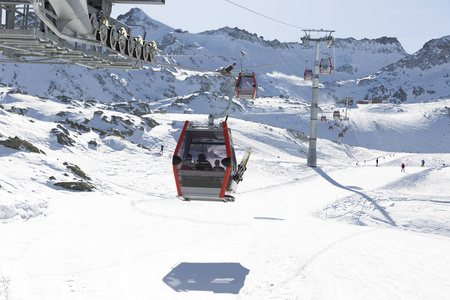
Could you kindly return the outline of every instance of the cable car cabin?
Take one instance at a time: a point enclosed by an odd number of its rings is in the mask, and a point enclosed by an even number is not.
[[[173,169],[177,188],[178,198],[186,201],[195,200],[218,201],[234,201],[234,197],[230,194],[236,192],[237,182],[233,178],[237,171],[237,167],[234,149],[231,136],[231,132],[226,122],[222,122],[218,128],[207,128],[209,127],[196,128],[192,126],[186,121],[182,130],[173,158]]]
[[[339,110],[337,110],[333,112],[333,116],[334,120],[338,121],[340,118],[340,114]]]
[[[319,66],[320,74],[325,75],[330,75],[332,72],[333,66],[332,68],[332,63],[331,58],[327,57],[329,58],[321,58],[321,60]]]
[[[327,123],[327,121],[326,116],[321,116],[320,123]]]
[[[341,132],[339,132],[338,137],[339,139],[343,139],[344,138],[344,134]]]
[[[243,99],[254,99],[256,95],[257,87],[256,78],[254,72],[250,73],[252,74],[246,73],[247,74],[240,73],[236,82],[236,94],[238,98]]]
[[[304,76],[304,80],[307,81],[312,81],[313,79],[313,73],[312,69],[305,69]]]
[[[328,129],[330,132],[333,131],[333,126],[331,125],[329,125]]]

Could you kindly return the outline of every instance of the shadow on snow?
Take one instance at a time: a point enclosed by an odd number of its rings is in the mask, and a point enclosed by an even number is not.
[[[163,279],[164,282],[177,292],[200,291],[210,291],[216,293],[221,293],[238,294],[240,290],[244,285],[245,279],[249,272],[249,270],[244,267],[239,263],[188,263],[184,262],[179,264],[168,273]]]
[[[326,180],[332,184],[342,189],[353,192],[354,193],[359,195],[371,203],[376,209],[380,211],[382,215],[386,218],[387,222],[391,224],[392,226],[396,226],[396,225],[395,221],[391,218],[384,208],[380,207],[373,198],[372,198],[360,191],[357,191],[355,187],[345,186],[342,185],[333,179],[328,175],[321,169],[318,167],[312,169],[315,171]]]

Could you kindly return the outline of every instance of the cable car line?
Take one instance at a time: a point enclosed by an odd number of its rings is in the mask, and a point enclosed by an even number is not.
[[[211,70],[184,66],[170,64],[166,63],[154,62],[152,64],[163,66],[171,67],[175,68],[192,70],[196,71],[205,72],[217,73],[219,71],[215,70]],[[265,65],[246,68],[236,69],[233,70],[233,73],[249,70],[263,68],[279,65],[290,63],[298,61],[303,60],[303,58],[298,58],[300,59],[296,59],[288,61]]]
[[[190,67],[175,65],[166,63],[154,62],[153,63],[153,64],[161,66],[171,67],[175,68],[191,70],[203,72],[217,73],[219,71],[215,70],[202,69],[200,68]]]
[[[249,70],[263,68],[273,66],[285,64],[294,62],[299,61],[304,59],[302,57],[301,59],[297,59],[289,61],[282,62],[271,64],[259,66],[251,67],[243,69],[238,69],[235,71]]]
[[[154,57],[219,57],[236,56],[241,56],[238,54],[228,54],[218,55],[220,54],[214,55],[208,55],[204,54],[206,55],[157,55]]]
[[[262,14],[245,7],[233,2],[229,0],[225,0],[225,1],[237,6],[241,8],[246,10],[263,17],[279,23],[289,26],[301,29],[301,30],[305,29],[305,28],[298,26],[287,23],[273,18]]]

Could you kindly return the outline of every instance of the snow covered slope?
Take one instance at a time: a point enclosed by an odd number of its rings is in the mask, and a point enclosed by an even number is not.
[[[282,98],[266,98],[259,102],[235,101],[234,112],[228,119],[238,157],[250,146],[255,147],[244,180],[240,184],[235,203],[183,202],[177,199],[171,163],[171,157],[184,120],[205,122],[206,114],[184,114],[179,112],[204,109],[213,104],[207,94],[178,101],[175,106],[169,98],[155,108],[138,102],[110,104],[93,100],[85,101],[62,97],[45,99],[20,93],[17,89],[0,88],[0,241],[0,299],[308,299],[445,299],[449,293],[450,247],[450,194],[446,186],[450,179],[450,154],[427,141],[443,140],[439,132],[431,130],[424,144],[429,153],[383,151],[341,144],[323,139],[318,139],[318,168],[306,167],[307,138],[302,132],[283,127],[294,118],[282,112],[291,109],[297,120],[308,120],[307,104]],[[358,125],[352,134],[356,140],[377,127],[381,132],[437,126],[439,122],[448,122],[448,114],[444,116],[441,102],[430,102],[422,105],[367,106],[353,109],[350,116]],[[385,135],[390,144],[398,146],[395,135]],[[375,122],[377,114],[387,115],[380,124]],[[400,172],[400,163],[406,163],[406,173]],[[161,143],[165,145],[164,155],[158,154]],[[85,190],[81,191],[67,189],[67,185]],[[422,159],[426,161],[425,167],[419,166]],[[379,167],[375,166],[375,158],[379,158]],[[30,143],[14,144],[20,140]]]

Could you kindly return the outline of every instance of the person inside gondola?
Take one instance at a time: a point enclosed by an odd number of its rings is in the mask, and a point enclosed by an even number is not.
[[[183,160],[181,168],[183,170],[190,170],[194,169],[194,163],[192,161],[192,156],[191,154],[187,154],[186,158]]]
[[[195,164],[195,168],[196,170],[200,170],[211,171],[212,170],[212,166],[211,164],[206,158],[205,154],[201,153],[198,155],[198,159]]]
[[[215,161],[215,166],[213,168],[214,171],[225,171],[225,170],[221,165],[220,167],[220,162],[217,158]]]

